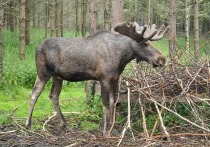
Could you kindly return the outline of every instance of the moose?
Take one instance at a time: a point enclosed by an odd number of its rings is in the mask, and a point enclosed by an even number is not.
[[[145,26],[140,26],[135,22],[128,23],[123,21],[123,23],[119,23],[112,29],[116,32],[106,31],[99,31],[85,38],[71,38],[55,37],[44,40],[37,48],[35,56],[37,71],[37,75],[35,83],[30,95],[30,104],[28,116],[26,122],[26,128],[30,129],[31,127],[32,115],[35,104],[43,89],[48,80],[52,77],[52,85],[49,97],[53,104],[61,123],[61,125],[64,129],[68,129],[68,126],[61,111],[59,104],[59,95],[61,91],[63,79],[72,82],[90,80],[98,80],[101,85],[101,94],[103,106],[103,137],[109,137],[111,133],[111,129],[115,118],[114,112],[115,108],[115,95],[119,77],[123,71],[125,67],[131,60],[135,59],[139,62],[144,61],[150,64],[154,67],[165,65],[165,57],[152,45],[150,41],[156,41],[162,39],[165,33],[168,31],[169,27],[161,26],[157,31],[155,23],[151,27]]]

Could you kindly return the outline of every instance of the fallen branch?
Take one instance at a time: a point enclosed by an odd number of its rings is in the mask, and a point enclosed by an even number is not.
[[[0,132],[0,135],[4,135],[14,133],[18,130],[12,130],[10,131],[4,132]]]
[[[178,134],[170,134],[170,137],[174,137],[187,136],[202,136],[207,137],[205,136],[210,136],[210,134],[201,134],[187,133],[182,133]],[[168,137],[165,135],[155,135],[154,137],[153,135],[151,139],[154,139]]]
[[[130,108],[130,89],[128,85],[128,82],[126,82],[127,87],[128,91],[128,111],[127,122],[124,129],[123,130],[121,137],[122,139],[120,139],[117,145],[117,147],[120,145],[123,139],[125,134],[126,130],[130,130],[134,141],[135,139],[135,138],[131,128],[131,124],[130,119],[131,121],[130,115],[130,111],[131,113]]]
[[[51,134],[46,128],[45,130],[45,125],[54,117],[58,114],[56,113],[55,113],[49,117],[44,123],[42,129],[43,127],[43,131],[45,131]]]

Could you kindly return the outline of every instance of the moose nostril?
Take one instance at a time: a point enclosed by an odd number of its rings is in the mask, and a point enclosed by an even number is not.
[[[165,64],[165,57],[161,56],[158,56],[157,60],[160,66],[164,66]]]

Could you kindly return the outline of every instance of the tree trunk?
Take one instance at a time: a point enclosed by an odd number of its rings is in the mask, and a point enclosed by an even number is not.
[[[60,31],[61,35],[60,33],[61,37],[63,37],[63,25],[64,27],[63,20],[63,8],[64,10],[63,4],[63,0],[61,0],[61,5],[60,3],[61,7],[60,18]]]
[[[36,26],[36,5],[35,1],[33,1],[33,5],[32,10],[33,11],[32,16],[32,25],[34,29]]]
[[[3,38],[2,34],[3,30],[3,15],[4,17],[3,12],[4,14],[2,3],[3,3],[2,0],[0,0],[0,82],[2,80],[3,74]]]
[[[198,0],[194,0],[194,54],[197,58],[199,55],[199,2]]]
[[[153,5],[154,1],[153,0],[149,0],[148,3],[148,26],[151,26],[153,22]]]
[[[55,2],[56,1],[52,0],[47,1],[49,2],[49,23],[50,37],[55,37]]]
[[[60,16],[61,10],[61,1],[60,0],[56,0],[55,3],[55,29],[56,37],[60,37],[61,35],[60,25],[61,19],[61,14]]]
[[[82,37],[85,37],[86,35],[86,21],[87,7],[87,0],[82,0],[82,27],[81,34],[82,32]]]
[[[104,28],[105,30],[110,31],[111,29],[110,20],[111,22],[110,17],[111,19],[110,14],[110,10],[111,12],[110,7],[111,3],[110,0],[105,0],[105,4],[104,15]]]
[[[41,16],[40,9],[37,13],[37,28],[40,28],[41,26]]]
[[[8,22],[9,28],[11,32],[14,32],[15,28],[14,23],[14,1],[12,0],[9,2],[9,12],[8,10],[9,16],[8,14],[9,18],[8,16]]]
[[[190,29],[190,0],[185,0],[185,49],[186,53],[189,53],[189,41],[190,33],[189,35],[190,31],[189,33]]]
[[[139,11],[138,8],[139,10],[138,4],[138,0],[135,0],[135,15],[134,19],[137,23],[138,21],[138,17],[139,13],[137,12]]]
[[[151,0],[148,0],[148,25],[151,26]]]
[[[30,0],[26,0],[26,8],[25,6],[26,10],[25,8],[26,14],[25,13],[26,16],[25,21],[25,25],[26,29],[25,34],[26,38],[25,36],[25,41],[26,45],[29,45],[30,43]]]
[[[169,24],[170,28],[169,35],[169,56],[172,62],[175,62],[176,50],[176,39],[177,41],[176,36],[176,12],[177,14],[176,9],[176,0],[170,0],[169,3]]]
[[[112,23],[112,28],[118,23],[122,23],[123,21],[123,0],[113,0],[112,3],[112,18],[113,16]]]
[[[45,21],[45,38],[47,38],[48,34],[48,30],[49,16],[49,4],[48,0],[46,0],[45,7],[45,14],[46,18]]]
[[[7,8],[8,10],[8,5],[5,4],[4,7],[4,13],[3,18],[4,26],[8,29],[9,29],[8,24],[8,12]]]
[[[90,32],[92,33],[96,32],[97,28],[97,0],[91,0],[90,3]]]
[[[19,43],[20,47],[19,52],[19,57],[21,60],[25,59],[25,8],[26,0],[21,0],[20,7],[20,18],[19,22],[20,26],[19,25],[20,30],[19,28],[20,31],[19,36]]]
[[[76,14],[75,27],[75,36],[77,37],[78,36],[79,28],[79,18],[78,5],[78,0],[75,0],[75,6]]]
[[[70,10],[72,3],[66,2],[66,4],[65,4],[67,7],[67,12],[66,25],[66,29],[70,29],[70,25],[71,15],[71,8]],[[75,0],[75,4],[76,2],[76,0]],[[76,7],[75,8],[76,10]]]

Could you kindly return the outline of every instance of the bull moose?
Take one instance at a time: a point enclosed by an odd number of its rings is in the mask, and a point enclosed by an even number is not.
[[[150,41],[160,40],[168,30],[170,28],[163,25],[157,30],[154,24],[150,27],[144,26],[140,26],[135,22],[128,23],[124,22],[116,25],[113,29],[115,33],[108,31],[99,31],[85,38],[69,38],[55,37],[44,40],[37,48],[35,57],[36,59],[37,75],[35,83],[30,95],[30,106],[25,128],[30,128],[34,106],[44,87],[47,81],[52,77],[52,88],[49,97],[53,104],[58,116],[60,119],[62,127],[67,130],[68,126],[61,111],[58,98],[61,91],[63,79],[72,82],[88,80],[98,80],[101,85],[101,94],[103,106],[103,137],[110,137],[111,127],[115,118],[114,111],[115,107],[114,104],[116,100],[115,97],[116,88],[118,84],[118,80],[125,67],[131,60],[136,59],[138,62],[145,61],[155,67],[165,65],[165,57],[152,45]]]

